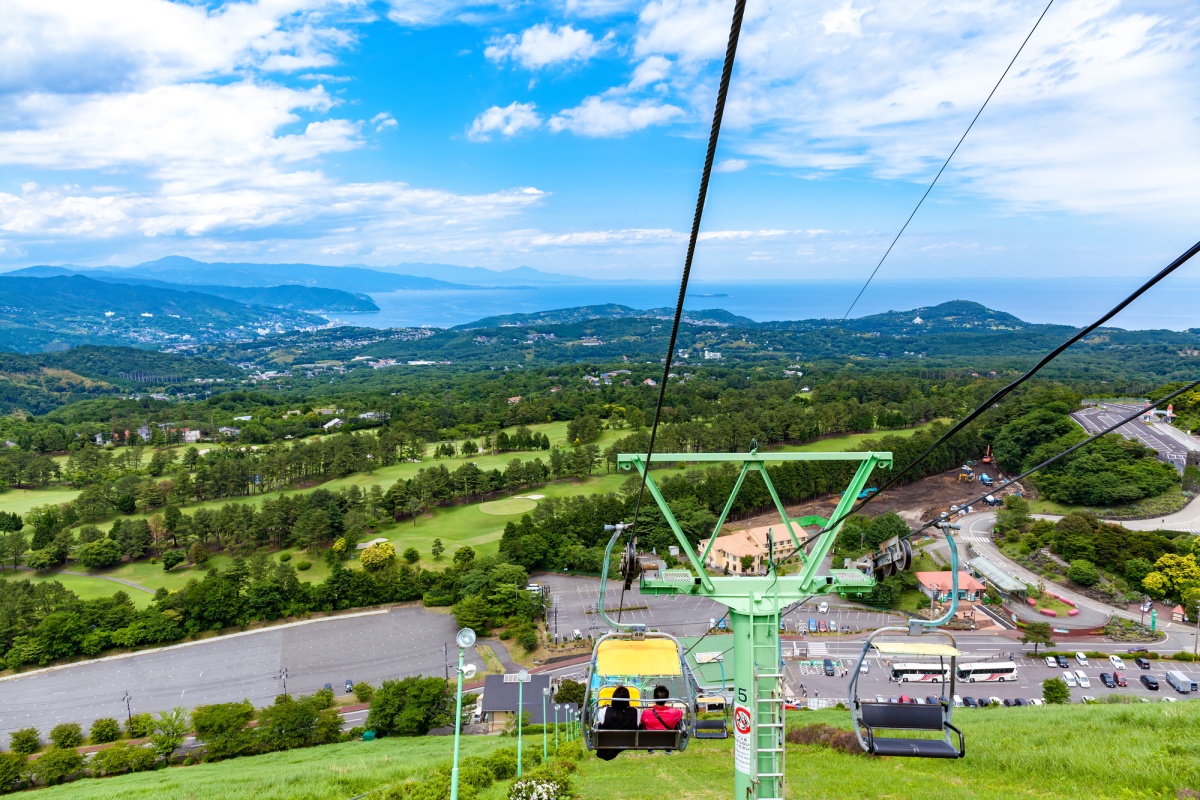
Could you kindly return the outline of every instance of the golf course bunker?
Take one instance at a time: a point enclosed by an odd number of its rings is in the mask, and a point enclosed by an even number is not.
[[[514,497],[505,499],[480,503],[479,510],[486,514],[504,516],[526,513],[536,508],[537,504],[535,500],[522,497]]]

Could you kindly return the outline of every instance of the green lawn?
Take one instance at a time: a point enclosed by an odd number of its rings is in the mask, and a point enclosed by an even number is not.
[[[1183,509],[1191,499],[1179,489],[1175,488],[1159,496],[1145,499],[1123,506],[1103,508],[1069,505],[1043,499],[1030,501],[1031,512],[1037,514],[1065,515],[1080,511],[1091,511],[1102,518],[1115,520],[1130,519],[1140,519],[1157,516],[1165,517]]]
[[[50,581],[57,581],[78,595],[81,599],[88,600],[111,596],[118,591],[123,591],[129,596],[136,607],[140,609],[148,607],[153,599],[152,595],[115,582],[96,578],[60,574],[52,572],[48,573],[35,573],[27,571],[16,572],[10,570],[0,573],[0,579],[27,579],[35,583]]]
[[[62,487],[41,489],[20,489],[12,488],[0,493],[0,511],[25,515],[33,507],[51,503],[56,504],[70,501],[80,494],[79,490]]]
[[[893,430],[879,430],[868,433],[850,434],[830,437],[800,445],[786,445],[771,449],[778,452],[803,452],[844,451],[860,446],[865,440],[877,440],[884,436],[891,436],[908,437],[931,427],[933,423],[927,423],[913,427]]]
[[[1188,703],[1130,706],[1083,706],[957,710],[953,719],[965,732],[967,757],[956,761],[866,757],[835,752],[821,746],[787,746],[787,796],[818,800],[878,798],[913,800],[1011,800],[1015,798],[1176,798],[1179,788],[1200,788],[1200,728]],[[588,758],[581,763],[576,782],[579,800],[627,800],[686,796],[690,800],[727,800],[733,793],[732,746],[728,742],[694,742],[685,753],[666,756],[625,753],[610,763]],[[849,728],[849,712],[822,711],[789,713],[791,725],[822,723]]]
[[[380,787],[399,783],[414,774],[422,775],[452,758],[453,737],[383,738],[374,742],[354,742],[230,760],[225,762],[168,769],[110,778],[85,780],[39,791],[35,796],[49,800],[158,800],[165,798],[207,800],[344,800]],[[462,755],[484,755],[501,746],[515,746],[515,740],[473,736],[462,739]]]

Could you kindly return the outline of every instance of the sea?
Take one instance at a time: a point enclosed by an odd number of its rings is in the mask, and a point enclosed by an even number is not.
[[[485,317],[611,303],[642,309],[675,307],[680,285],[649,282],[593,282],[521,288],[405,291],[372,294],[380,312],[336,315],[330,319],[344,324],[380,328],[425,326],[445,328],[465,324]],[[1083,326],[1093,321],[1133,291],[1146,278],[1005,279],[880,281],[870,284],[850,315],[856,317],[888,311],[918,309],[953,300],[972,300],[995,310],[1008,312],[1027,322]],[[758,321],[842,318],[863,285],[838,281],[806,281],[802,282],[691,283],[685,303],[686,310],[720,309]],[[1177,280],[1172,276],[1151,290],[1107,324],[1121,329],[1200,329],[1200,280]]]

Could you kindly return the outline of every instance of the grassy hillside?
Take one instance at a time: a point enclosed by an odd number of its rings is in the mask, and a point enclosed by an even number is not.
[[[967,757],[959,761],[871,758],[831,751],[822,746],[787,746],[788,797],[827,800],[890,798],[911,800],[1011,800],[1015,798],[1191,798],[1180,790],[1200,788],[1200,727],[1196,703],[1154,704],[1125,706],[1102,705],[959,711],[955,716],[967,736]],[[451,757],[452,740],[446,736],[337,745],[108,779],[91,780],[37,792],[38,798],[84,800],[132,800],[167,797],[214,800],[350,798],[429,771]],[[681,796],[694,800],[725,800],[732,795],[733,762],[730,742],[694,742],[686,753],[669,756],[626,753],[609,763],[585,756],[574,783],[579,800],[645,800]],[[847,728],[848,714],[827,711],[790,713],[791,725],[824,723]],[[465,737],[463,755],[481,754],[514,741],[498,737]],[[499,784],[481,794],[479,800],[503,800],[506,788]],[[541,747],[537,737],[530,737],[525,746]]]

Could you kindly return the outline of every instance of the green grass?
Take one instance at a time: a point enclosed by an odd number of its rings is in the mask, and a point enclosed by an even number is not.
[[[27,579],[35,583],[54,581],[61,583],[64,587],[76,593],[81,599],[88,600],[110,597],[117,591],[124,591],[138,609],[149,607],[153,599],[152,595],[115,582],[96,578],[61,574],[53,572],[45,573],[35,573],[27,571],[15,572],[10,570],[0,574],[0,579],[6,578],[15,580]]]
[[[1145,519],[1157,516],[1164,517],[1183,509],[1192,498],[1186,495],[1180,489],[1174,489],[1156,497],[1144,499],[1125,506],[1109,507],[1091,507],[1065,504],[1043,499],[1030,501],[1031,512],[1037,514],[1067,515],[1074,512],[1089,511],[1104,519],[1123,520]]]
[[[786,445],[771,449],[778,452],[806,452],[839,451],[847,450],[860,446],[862,442],[869,440],[877,440],[884,436],[908,437],[928,429],[934,423],[926,423],[915,427],[892,430],[879,430],[868,433],[850,434],[830,437],[799,445]]]
[[[860,800],[877,797],[904,800],[981,800],[1108,798],[1177,798],[1179,790],[1200,788],[1200,733],[1191,703],[1151,704],[957,710],[954,717],[967,739],[967,757],[955,761],[865,757],[832,751],[820,746],[787,745],[787,797],[820,800]],[[149,800],[153,798],[204,798],[210,800],[317,800],[348,798],[425,774],[450,759],[452,743],[450,736],[349,743],[113,778],[87,780],[39,791],[36,796],[50,800]],[[585,755],[573,780],[579,800],[646,800],[681,796],[693,800],[728,800],[733,794],[732,740],[692,742],[687,751],[669,756],[629,752],[608,763]],[[847,729],[850,722],[847,711],[789,712],[789,725],[828,724]],[[463,739],[463,755],[476,755],[516,744],[511,738],[470,736]],[[484,800],[507,796],[503,785],[487,790]],[[535,735],[525,746],[541,747]]]
[[[34,507],[51,503],[56,504],[70,501],[80,494],[79,490],[62,487],[41,489],[18,489],[12,488],[0,493],[0,511],[19,514],[23,516]]]
[[[1014,798],[1175,798],[1178,788],[1200,788],[1200,732],[1188,703],[1123,706],[1084,706],[958,710],[953,717],[967,737],[967,757],[956,761],[864,757],[834,752],[821,746],[787,746],[787,797],[825,799],[901,798],[905,800],[1010,800]],[[685,753],[668,756],[625,753],[610,763],[588,758],[581,763],[576,782],[579,800],[628,800],[665,797],[686,797],[690,800],[728,800],[733,794],[732,742],[693,742]],[[791,725],[822,723],[848,728],[848,712],[823,711],[789,713]]]
[[[111,778],[84,780],[38,791],[36,797],[51,800],[158,800],[165,798],[207,800],[343,800],[379,787],[398,783],[415,774],[424,775],[432,768],[452,760],[453,737],[438,737],[382,739],[374,742],[353,742],[231,760],[225,762],[168,769]],[[462,755],[485,755],[500,746],[515,746],[515,740],[475,736],[462,738]]]
[[[512,497],[504,499],[486,502],[479,505],[479,510],[484,514],[496,516],[508,516],[527,513],[536,508],[537,501],[521,497]]]

